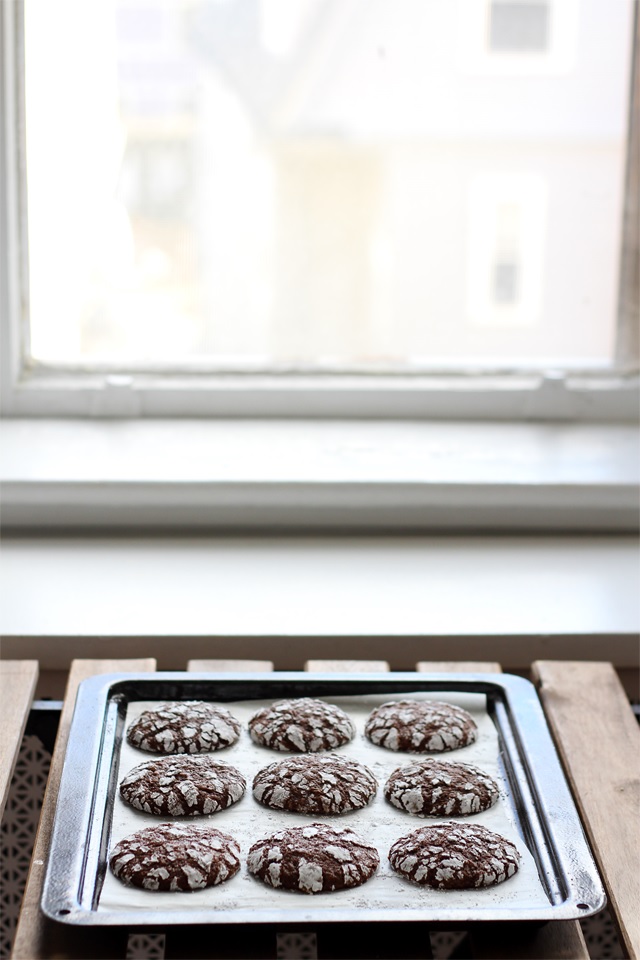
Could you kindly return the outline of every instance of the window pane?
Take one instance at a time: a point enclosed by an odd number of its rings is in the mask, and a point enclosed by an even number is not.
[[[543,0],[539,2],[506,2],[506,0],[494,0],[491,5],[490,22],[490,46],[492,51],[544,51],[548,47],[549,4]]]
[[[608,365],[614,351],[633,6],[631,0],[144,0],[30,0],[25,5],[25,61],[31,348],[37,361],[127,366],[208,364],[225,369],[337,368],[388,369],[475,365]]]

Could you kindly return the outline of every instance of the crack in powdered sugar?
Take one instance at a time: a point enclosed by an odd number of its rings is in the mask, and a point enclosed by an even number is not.
[[[192,754],[207,753],[230,746],[238,740],[241,728],[236,718],[224,707],[198,701],[160,703],[156,708],[146,711],[128,728],[127,741],[133,746],[149,752],[169,754]]]
[[[270,706],[259,711],[249,720],[249,730],[252,741],[278,751],[300,753],[313,753],[337,748],[351,741],[355,734],[355,728],[349,716],[337,706],[309,698],[276,701]]]
[[[133,768],[120,783],[120,796],[133,807],[143,812],[160,816],[192,816],[213,814],[228,807],[242,798],[246,788],[246,780],[235,767],[208,756],[194,756],[180,755],[147,761]]]
[[[394,751],[415,753],[451,751],[472,744],[477,739],[477,727],[471,715],[461,707],[437,701],[392,701],[384,704],[373,710],[365,725],[365,734],[372,743]]]
[[[376,849],[349,828],[332,827],[321,823],[315,823],[302,827],[296,827],[276,833],[254,844],[249,851],[247,862],[249,871],[270,886],[312,894],[355,887],[364,883],[372,877],[379,864],[379,856]]]
[[[398,767],[391,775],[385,785],[384,793],[387,800],[394,806],[416,816],[468,816],[488,809],[499,799],[499,788],[493,778],[479,768],[469,764],[429,759]]]
[[[377,793],[377,780],[366,766],[348,758],[331,755],[306,755],[293,757],[274,763],[260,770],[253,780],[253,797],[266,807],[306,814],[340,814],[365,807]]]
[[[397,840],[389,850],[389,860],[393,868],[411,881],[438,889],[464,889],[486,887],[501,883],[513,876],[518,870],[521,858],[515,845],[503,837],[477,824],[447,823],[422,828]]]
[[[197,890],[220,884],[236,874],[240,867],[240,847],[232,837],[214,828],[202,829],[189,825],[167,823],[145,829],[123,839],[114,847],[109,859],[111,870],[123,883],[147,890],[184,892]]]

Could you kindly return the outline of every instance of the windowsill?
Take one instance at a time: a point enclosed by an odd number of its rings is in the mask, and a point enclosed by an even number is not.
[[[536,659],[608,660],[622,670],[638,670],[637,540],[632,536],[541,535],[352,536],[143,536],[5,537],[0,558],[0,625],[3,657],[37,659],[42,671],[65,671],[73,658],[157,657],[160,669],[183,669],[188,658],[268,659],[279,669],[301,669],[307,659],[383,659],[395,670],[410,669],[420,660],[498,660],[506,670],[525,669]]]
[[[188,420],[14,420],[2,421],[2,515],[5,530],[244,530],[256,529],[369,531],[522,530],[631,532],[638,529],[638,436],[636,425],[540,423],[380,421]]]
[[[631,426],[490,423],[193,421],[11,421],[2,423],[5,535],[2,554],[0,617],[3,657],[38,658],[43,671],[64,671],[73,657],[155,656],[162,669],[182,669],[187,659],[212,657],[272,659],[278,669],[300,669],[307,658],[388,659],[393,669],[408,669],[420,659],[499,660],[506,669],[524,669],[536,658],[611,660],[621,671],[638,669],[637,536],[627,534],[637,528],[637,433]]]

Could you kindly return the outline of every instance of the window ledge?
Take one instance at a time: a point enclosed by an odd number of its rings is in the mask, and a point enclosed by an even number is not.
[[[628,425],[592,425],[385,421],[133,421],[5,420],[2,425],[2,517],[5,528],[213,529],[304,528],[424,530],[435,529],[552,529],[630,531],[638,528],[638,478],[637,429]]]

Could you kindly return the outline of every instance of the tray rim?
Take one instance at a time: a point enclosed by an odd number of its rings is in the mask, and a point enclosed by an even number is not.
[[[422,673],[410,672],[376,673],[340,673],[281,671],[259,673],[158,671],[154,673],[122,672],[96,675],[81,682],[78,689],[59,789],[40,907],[48,919],[72,925],[93,926],[161,927],[186,924],[307,926],[330,922],[420,922],[432,926],[473,922],[520,921],[542,922],[583,918],[599,911],[606,903],[604,888],[548,726],[535,686],[527,679],[508,673]],[[135,909],[126,911],[89,909],[80,899],[80,892],[87,880],[85,869],[92,819],[96,819],[96,784],[108,720],[104,715],[119,695],[118,685],[141,683],[143,687],[165,683],[192,686],[201,683],[262,688],[254,699],[295,695],[291,692],[270,694],[269,688],[296,683],[308,688],[326,685],[334,690],[312,694],[320,697],[343,696],[347,687],[365,685],[361,693],[438,692],[484,693],[503,703],[515,741],[530,740],[532,733],[522,729],[533,716],[536,750],[526,758],[524,773],[535,798],[536,821],[563,867],[563,876],[555,878],[566,887],[560,901],[541,906],[518,908],[502,906],[439,909],[434,917],[433,908],[339,908],[315,912],[307,897],[298,909],[241,908],[217,910],[188,907],[163,911]],[[93,797],[90,809],[82,799],[76,783],[77,775]],[[228,700],[253,699],[230,690]],[[546,791],[550,782],[555,793],[550,803]],[[97,721],[91,727],[83,718],[87,713]],[[515,744],[516,751],[522,751],[522,742]],[[88,879],[95,886],[98,875]]]

